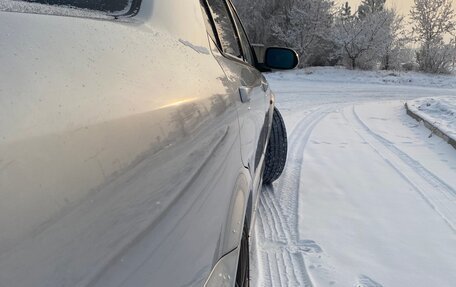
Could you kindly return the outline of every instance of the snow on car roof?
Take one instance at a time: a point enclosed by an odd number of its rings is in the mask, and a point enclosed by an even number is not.
[[[32,2],[17,0],[0,0],[0,11],[26,13],[41,14],[78,17],[91,18],[111,20],[128,13],[130,9],[133,0],[128,0],[128,3],[125,8],[121,11],[111,12],[107,11],[95,10],[85,8],[81,8],[69,5],[58,5],[44,4]]]

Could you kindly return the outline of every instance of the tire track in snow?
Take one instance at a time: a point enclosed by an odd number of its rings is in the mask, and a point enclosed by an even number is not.
[[[371,130],[359,116],[356,112],[356,109],[353,105],[353,111],[356,118],[359,123],[370,133],[378,140],[391,150],[399,157],[410,166],[412,167],[421,175],[431,184],[436,187],[446,190],[449,196],[449,199],[456,200],[456,192],[454,188],[453,188],[433,173],[420,164],[420,163],[409,156],[404,152],[398,148],[393,143],[376,133]]]
[[[304,151],[315,126],[327,115],[336,108],[332,105],[318,107],[301,120],[289,136],[289,152],[286,169],[276,185],[263,187],[263,191],[260,198],[257,221],[257,232],[259,259],[259,270],[269,270],[269,274],[261,274],[259,286],[313,286],[304,258],[305,254],[322,252],[320,248],[313,240],[299,240],[298,211],[299,188]]]
[[[393,143],[371,130],[362,120],[356,112],[354,104],[351,108],[346,108],[341,112],[345,119],[350,123],[357,134],[368,143],[371,148],[405,180],[414,188],[431,208],[437,213],[452,230],[456,233],[456,193],[454,189],[442,180],[404,152],[396,147]]]
[[[272,239],[277,243],[284,244],[288,241],[287,234],[284,228],[285,223],[280,212],[274,204],[271,197],[271,193],[265,193],[261,202],[264,206],[264,210],[268,212],[265,213],[268,215],[269,221],[273,223],[274,230],[272,230],[270,237]]]

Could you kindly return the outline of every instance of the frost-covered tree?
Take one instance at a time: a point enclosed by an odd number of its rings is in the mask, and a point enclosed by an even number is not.
[[[444,74],[452,72],[453,62],[456,54],[456,50],[454,42],[446,43],[442,41],[437,43],[431,43],[430,45],[422,46],[416,54],[417,61],[421,71],[432,73],[440,73]]]
[[[335,38],[341,48],[342,55],[347,65],[352,68],[358,68],[369,69],[374,67],[380,61],[386,49],[386,45],[392,36],[390,32],[390,28],[394,18],[392,14],[388,11],[381,11],[370,14],[363,18],[354,18],[349,21],[339,19],[336,23],[336,29]]]
[[[233,0],[243,24],[250,39],[254,43],[261,43],[268,38],[268,34],[270,34],[269,25],[271,18],[275,18],[272,13],[270,18],[264,16],[273,9],[272,4],[264,0]]]
[[[342,58],[351,68],[371,68],[380,65],[383,69],[397,68],[401,62],[400,58],[402,46],[404,42],[401,37],[402,18],[398,17],[396,13],[385,8],[385,0],[363,0],[359,8],[354,14],[348,2],[337,9],[333,0],[233,0],[239,12],[250,38],[253,43],[261,43],[267,45],[282,45],[296,49],[300,56],[302,66],[335,64]]]
[[[444,39],[446,35],[454,33],[456,26],[455,15],[451,0],[414,0],[414,5],[410,13],[410,17],[412,21],[412,31],[413,37],[416,42],[420,43],[421,47],[417,53],[417,60],[421,70],[426,72],[437,73],[445,73],[449,71],[449,67],[454,56],[455,51],[453,43],[445,43]]]
[[[345,64],[351,68],[371,69],[377,67],[384,69],[395,69],[401,66],[403,51],[408,38],[405,35],[403,21],[403,17],[398,15],[396,11],[385,7],[386,0],[364,0],[361,3],[354,17],[347,17],[347,4],[341,8],[335,27],[335,38],[341,49],[341,53]]]
[[[386,0],[363,0],[359,6],[358,9],[358,17],[360,18],[364,18],[368,16],[370,14],[376,13],[384,10]]]
[[[330,51],[334,46],[330,37],[333,25],[333,14],[334,2],[326,0],[297,0],[292,2],[288,11],[284,14],[280,20],[273,24],[272,29],[273,36],[279,41],[290,47],[295,48],[300,56],[302,65],[315,64],[315,62],[322,62],[321,57],[329,57]]]
[[[340,10],[340,16],[342,21],[350,20],[353,16],[352,12],[351,7],[348,2],[345,2],[342,6]]]
[[[233,0],[233,3],[236,7],[243,24],[252,43],[265,44],[278,44],[273,37],[271,27],[277,23],[285,21],[289,24],[288,13],[295,0]]]
[[[332,55],[335,50],[333,41],[331,37],[333,27],[334,15],[334,2],[331,0],[233,0],[236,6],[246,29],[249,35],[250,40],[254,43],[261,43],[267,45],[283,45],[296,49],[300,56],[302,65],[328,64],[332,59]]]
[[[400,15],[393,9],[391,10],[385,10],[389,15],[388,27],[386,27],[386,32],[388,33],[384,39],[384,49],[381,55],[381,69],[387,70],[394,69],[401,69],[403,64],[410,61],[410,56],[409,49],[406,47],[410,40],[405,29],[404,21],[404,17]]]

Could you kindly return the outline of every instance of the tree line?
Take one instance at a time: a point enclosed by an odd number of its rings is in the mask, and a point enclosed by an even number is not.
[[[451,0],[415,0],[407,20],[395,10],[386,7],[386,0],[363,0],[359,6],[354,8],[347,2],[340,6],[331,0],[233,0],[247,31],[251,42],[285,46],[296,49],[300,57],[301,66],[343,65],[352,69],[377,69],[392,70],[401,69],[410,70],[414,69],[434,73],[448,73],[453,69],[456,56],[456,19]]]

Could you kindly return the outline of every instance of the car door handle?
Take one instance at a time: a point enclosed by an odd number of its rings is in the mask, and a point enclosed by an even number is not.
[[[243,103],[247,103],[251,101],[251,95],[252,89],[244,86],[241,86],[239,89],[240,96],[242,104]]]

